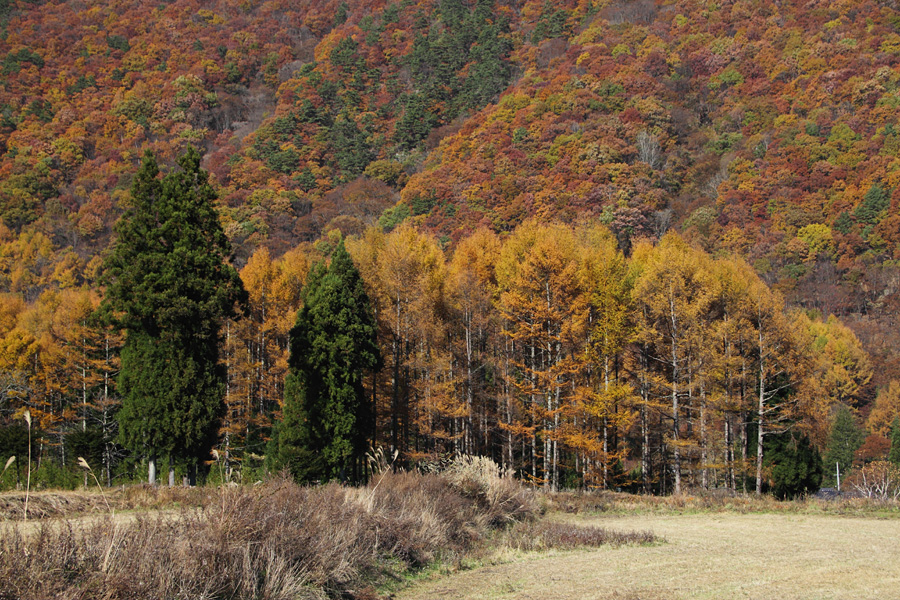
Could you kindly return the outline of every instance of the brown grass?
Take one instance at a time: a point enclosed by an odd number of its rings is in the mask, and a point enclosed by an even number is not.
[[[894,600],[900,587],[900,519],[793,513],[742,514],[737,512],[687,513],[644,512],[636,514],[554,515],[564,523],[618,530],[650,530],[667,540],[662,544],[629,544],[568,552],[535,553],[516,556],[510,563],[495,564],[423,582],[397,594],[397,600],[499,600],[529,598],[533,600],[579,600],[638,599],[642,600],[747,599],[767,600],[772,598],[802,600],[841,599]]]
[[[29,519],[44,519],[96,512],[108,512],[102,496],[95,493],[71,492],[31,492],[29,497],[28,514]],[[25,492],[6,492],[0,494],[0,521],[11,520],[22,520],[24,512]]]
[[[864,498],[847,498],[836,500],[823,500],[812,498],[789,501],[780,501],[769,495],[733,495],[711,492],[695,491],[676,496],[647,496],[605,491],[563,492],[541,495],[544,511],[572,514],[680,514],[703,513],[730,513],[749,514],[754,513],[815,514],[849,516],[900,516],[900,502],[893,500],[883,500]]]
[[[106,497],[94,491],[31,491],[28,503],[28,520],[37,519],[68,518],[75,516],[107,513],[111,509],[117,510],[168,509],[186,507],[200,507],[210,503],[212,499],[218,493],[215,488],[199,487],[155,487],[147,485],[138,485],[125,488],[115,488],[105,491]],[[12,491],[0,493],[0,521],[8,520],[13,521],[22,519],[24,511],[25,493]]]
[[[538,508],[532,493],[509,481],[482,495],[436,475],[385,474],[376,487],[348,488],[334,484],[305,488],[281,479],[257,487],[195,490],[141,488],[117,494],[113,501],[120,507],[182,506],[181,511],[137,512],[131,520],[114,520],[110,517],[42,523],[39,528],[25,531],[13,522],[5,524],[0,541],[0,596],[3,600],[57,598],[144,598],[241,598],[286,599],[336,597],[374,597],[370,586],[438,560],[455,561],[481,545],[494,524],[534,517]],[[44,497],[46,504],[61,512],[60,495]],[[77,509],[97,508],[86,501]]]
[[[568,550],[579,548],[595,548],[603,546],[611,546],[615,547],[628,544],[648,544],[663,541],[649,531],[632,532],[616,530],[590,525],[545,520],[538,522],[526,522],[516,526],[509,532],[506,545],[515,550],[526,551],[539,551],[551,549]]]
[[[177,488],[138,486],[112,492],[108,510],[102,494],[43,492],[31,498],[33,512],[46,518],[40,522],[21,523],[22,498],[15,494],[2,495],[8,520],[0,533],[0,600],[67,598],[115,600],[121,598],[262,599],[353,598],[372,600],[379,598],[373,586],[403,580],[404,576],[430,564],[457,565],[509,552],[654,542],[652,533],[625,534],[594,526],[534,520],[543,511],[536,492],[519,484],[487,459],[460,459],[440,475],[385,472],[365,488],[349,488],[334,484],[306,488],[280,478],[257,487]]]

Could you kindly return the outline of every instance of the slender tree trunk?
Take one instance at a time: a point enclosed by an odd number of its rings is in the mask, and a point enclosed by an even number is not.
[[[102,416],[104,444],[104,465],[108,486],[112,485],[111,467],[112,457],[110,438],[107,433],[110,426],[109,419],[109,388],[111,356],[109,340],[109,335],[107,334],[104,341],[105,353],[103,396],[103,409]]]
[[[648,367],[646,350],[642,348],[640,352],[640,383],[641,405],[640,411],[641,433],[641,454],[642,476],[642,488],[644,493],[648,495],[651,491],[650,480],[651,463],[650,465],[650,431],[648,409],[650,389],[647,379],[647,371]]]
[[[467,306],[465,313],[465,337],[466,359],[466,404],[465,427],[465,447],[467,453],[473,454],[472,427],[472,419],[474,400],[473,386],[474,387],[472,364],[473,360],[473,348],[471,318],[471,313]]]
[[[86,425],[88,409],[87,374],[86,340],[82,337],[82,361],[81,368],[82,390],[82,417],[81,424],[83,433],[86,430]],[[87,485],[87,475],[85,472],[85,488]],[[82,325],[86,328],[86,323]]]
[[[267,348],[266,330],[267,314],[267,297],[263,294],[261,310],[261,317],[259,333],[259,361],[258,390],[258,408],[259,414],[265,414],[266,410],[266,391],[268,379]]]
[[[156,460],[155,456],[151,456],[148,461],[148,481],[149,485],[154,486],[156,485],[157,469]]]
[[[700,387],[700,435],[702,478],[702,485],[705,490],[709,490],[708,446],[707,427],[706,420],[707,416],[706,412],[707,406],[706,392],[704,383],[701,380]]]
[[[757,449],[756,474],[756,494],[760,496],[762,489],[762,470],[764,455],[764,450],[763,446],[765,423],[765,399],[766,361],[762,328],[762,320],[760,317],[758,329],[759,351],[759,381],[758,414]]]
[[[741,443],[742,455],[741,470],[742,490],[745,495],[747,492],[747,473],[748,465],[749,441],[747,431],[747,420],[748,416],[746,411],[741,411],[741,421],[740,425]]]
[[[645,494],[650,494],[650,467],[649,436],[649,425],[647,419],[647,408],[645,404],[640,408],[641,436],[641,455],[642,477],[642,489]]]
[[[103,467],[106,477],[108,487],[111,487],[112,483],[111,466],[112,459],[111,450],[111,445],[108,441],[104,440]],[[104,406],[102,414],[102,430],[104,433],[104,437],[106,437],[106,432],[109,425],[108,420],[108,409]]]
[[[740,405],[741,409],[739,414],[740,420],[741,451],[742,455],[740,474],[742,482],[742,493],[747,494],[748,455],[749,451],[749,441],[747,431],[748,413],[746,409],[747,395],[747,363],[745,358],[742,362],[740,396]]]
[[[764,423],[765,395],[764,368],[761,367],[760,372],[758,410],[757,452],[756,469],[756,487],[755,491],[758,496],[762,491],[762,471],[764,455],[763,447],[765,422]]]
[[[603,441],[602,445],[603,451],[602,482],[602,489],[608,489],[609,446],[609,421],[606,412],[608,412],[607,407],[604,405],[604,416],[602,421],[603,435]],[[609,401],[610,379],[609,357],[604,354],[604,386],[605,404]]]
[[[504,363],[504,385],[506,392],[506,423],[511,426],[513,419],[513,405],[512,388],[510,382],[510,359],[515,349],[514,343],[507,339],[504,345],[505,350]],[[508,458],[509,468],[516,469],[514,449],[514,440],[512,431],[508,429],[506,433],[507,440]],[[524,471],[524,451],[522,457],[522,466]]]
[[[658,437],[658,447],[660,450],[660,466],[659,470],[660,478],[660,495],[667,496],[668,484],[667,476],[669,469],[669,465],[668,456],[665,451],[665,444],[662,433],[665,431],[664,415],[660,414],[657,431],[659,432]]]
[[[734,455],[733,446],[734,442],[733,435],[733,413],[726,412],[724,420],[725,461],[726,465],[726,483],[732,492],[736,492],[736,485],[734,463]]]
[[[671,395],[673,427],[672,426],[673,445],[674,495],[681,495],[681,456],[679,434],[680,427],[679,414],[678,378],[680,377],[678,352],[677,347],[678,325],[674,302],[674,296],[670,294],[671,346],[672,382]]]
[[[554,437],[552,441],[553,460],[552,461],[553,483],[552,487],[554,492],[559,490],[559,446],[557,436],[559,431],[560,421],[560,386],[557,386],[556,395],[554,419]]]
[[[86,340],[82,337],[81,341],[82,345],[81,350],[81,366],[80,370],[81,374],[82,391],[82,407],[81,424],[82,432],[86,432],[86,425],[88,409],[87,376]],[[86,469],[83,473],[83,486],[86,490],[88,486],[88,473]],[[82,323],[83,328],[87,325]]]
[[[411,402],[412,386],[410,385],[411,379],[410,368],[407,364],[403,370],[402,406],[401,419],[401,433],[400,444],[405,452],[410,439]],[[413,422],[415,435],[414,436],[417,451],[419,447],[420,437],[417,424]],[[405,350],[404,359],[410,356],[408,341],[404,343]],[[420,402],[415,402],[415,416],[417,421]],[[414,395],[418,400],[418,392]]]
[[[530,348],[532,373],[531,378],[531,388],[529,395],[530,404],[529,409],[532,415],[532,423],[533,429],[532,436],[532,450],[531,454],[532,470],[532,476],[533,482],[537,483],[537,442],[538,422],[535,395],[534,391],[536,386],[535,374],[536,366],[536,348],[532,343]]]
[[[399,421],[400,403],[400,353],[401,355],[399,334],[395,334],[393,342],[392,388],[391,409],[391,440],[392,450],[399,450],[399,431],[400,425]]]
[[[734,460],[734,439],[733,424],[734,414],[732,410],[732,387],[731,352],[732,346],[729,329],[729,322],[730,316],[726,309],[724,316],[725,326],[724,330],[725,336],[723,340],[725,361],[724,386],[724,404],[725,408],[724,417],[724,431],[725,445],[724,452],[726,485],[734,492],[736,491]]]

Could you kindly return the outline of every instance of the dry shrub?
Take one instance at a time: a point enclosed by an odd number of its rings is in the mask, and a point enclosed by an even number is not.
[[[569,523],[541,521],[520,524],[510,531],[508,537],[508,545],[516,550],[529,551],[552,549],[566,550],[578,548],[597,547],[606,545],[617,546],[628,544],[646,544],[660,541],[652,532],[621,532],[593,526],[585,526]]]
[[[140,490],[140,502],[131,497],[129,503],[143,505],[180,503],[184,508],[176,512],[140,513],[132,520],[101,519],[43,524],[39,530],[23,534],[11,524],[0,540],[0,595],[2,599],[74,598],[91,599],[218,598],[291,599],[373,596],[367,585],[439,558],[455,558],[473,548],[486,535],[489,524],[497,520],[497,506],[486,512],[481,504],[463,496],[447,479],[434,475],[385,473],[375,484],[365,488],[349,488],[334,484],[317,487],[303,487],[281,479],[253,488],[227,488],[188,493],[176,500],[167,495],[178,491]],[[524,515],[520,506],[506,502],[517,515]]]
[[[358,490],[358,501],[375,516],[374,528],[377,535],[377,549],[403,561],[413,567],[421,566],[435,559],[440,551],[451,557],[465,550],[480,538],[487,520],[474,504],[453,490],[445,479],[432,474],[394,473],[388,472],[369,487]]]
[[[896,501],[900,496],[900,467],[888,461],[875,461],[866,465],[854,474],[850,482],[860,495],[865,498],[883,501]]]
[[[488,457],[462,456],[453,461],[442,475],[464,496],[476,500],[485,511],[491,526],[499,526],[515,521],[526,519],[536,514],[540,510],[535,492],[524,487],[512,475],[509,471],[503,472],[499,466]]]
[[[197,486],[193,487],[181,486],[152,486],[147,483],[125,487],[115,493],[118,508],[125,509],[154,509],[185,506],[198,507],[208,504],[217,495],[218,491],[215,487]]]

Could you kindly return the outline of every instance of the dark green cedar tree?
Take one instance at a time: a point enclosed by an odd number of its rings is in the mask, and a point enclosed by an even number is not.
[[[360,480],[362,459],[373,430],[374,416],[372,407],[365,397],[363,379],[365,372],[380,369],[382,361],[377,343],[377,326],[372,306],[359,273],[341,241],[333,252],[330,265],[319,264],[310,271],[303,293],[303,304],[290,335],[289,373],[285,383],[283,418],[277,425],[269,450],[270,467],[288,469],[299,481]]]
[[[843,480],[851,469],[855,452],[863,444],[865,435],[863,430],[856,424],[853,414],[847,406],[841,404],[836,411],[829,438],[824,459],[825,480],[829,485],[836,484],[836,464],[840,466],[841,479]]]
[[[413,150],[420,141],[424,139],[439,120],[427,109],[427,100],[423,95],[416,93],[406,96],[402,102],[404,110],[396,125],[395,142],[399,148],[406,150]]]
[[[890,190],[885,188],[878,183],[874,183],[867,192],[864,197],[862,202],[856,207],[854,213],[860,223],[874,224],[879,221],[883,211],[888,208],[890,201]]]
[[[176,464],[194,467],[208,456],[216,440],[224,410],[224,369],[219,363],[220,324],[225,317],[234,316],[236,307],[245,304],[247,295],[236,270],[228,262],[232,249],[219,223],[213,204],[215,193],[208,182],[208,174],[200,168],[200,154],[191,147],[178,161],[179,168],[160,178],[156,158],[148,151],[132,183],[131,204],[116,226],[117,238],[104,266],[107,292],[101,309],[108,319],[126,331],[118,383],[123,405],[118,413],[120,443],[136,455],[149,458],[152,480],[157,458],[168,457],[171,468]]]
[[[782,500],[815,493],[819,490],[822,481],[823,471],[822,461],[818,451],[811,443],[808,436],[790,431],[768,437],[765,444],[765,462],[770,469],[772,482],[771,491],[773,495]]]
[[[349,180],[361,174],[375,156],[368,143],[364,132],[360,130],[356,123],[349,115],[342,113],[334,123],[331,132],[332,143],[334,150],[335,161],[340,169],[344,179]]]
[[[900,466],[900,417],[895,417],[891,426],[891,444],[888,459],[891,463]]]

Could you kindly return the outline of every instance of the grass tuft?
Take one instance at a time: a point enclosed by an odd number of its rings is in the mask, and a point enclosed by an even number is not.
[[[633,532],[622,532],[594,526],[587,526],[570,523],[547,521],[521,523],[510,531],[507,544],[512,548],[523,551],[538,551],[551,549],[568,550],[579,548],[594,548],[602,546],[620,546],[630,544],[649,544],[663,541],[650,531]]]

